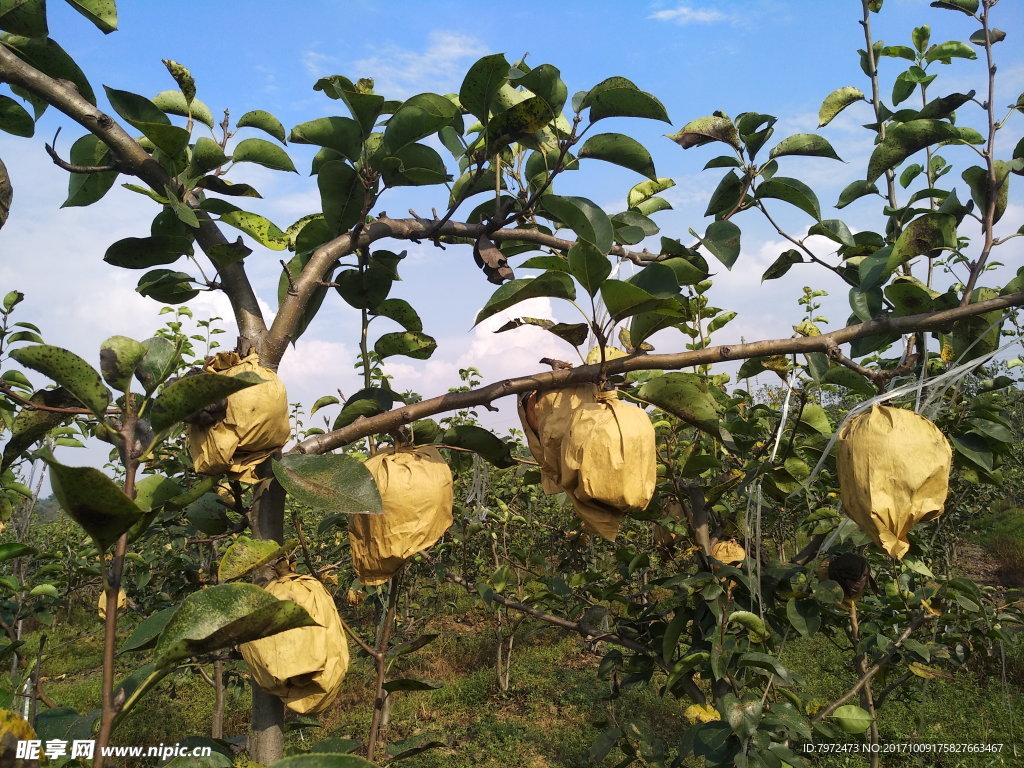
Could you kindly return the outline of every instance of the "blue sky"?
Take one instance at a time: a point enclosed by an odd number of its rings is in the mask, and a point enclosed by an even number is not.
[[[120,30],[105,37],[62,3],[51,3],[51,34],[78,60],[96,89],[102,84],[151,96],[174,86],[160,59],[172,58],[192,69],[201,98],[218,114],[227,107],[235,118],[252,108],[272,111],[287,127],[319,116],[344,113],[344,107],[311,89],[318,76],[375,77],[379,93],[398,99],[423,91],[456,92],[466,70],[480,56],[494,52],[560,67],[571,94],[613,75],[626,76],[664,101],[674,126],[642,120],[609,119],[600,130],[625,132],[641,140],[653,154],[659,175],[678,181],[666,196],[676,209],[656,216],[664,234],[689,241],[688,228],[704,231],[703,208],[723,171],[700,171],[718,151],[707,147],[684,151],[662,136],[711,111],[759,111],[780,116],[770,147],[790,133],[815,131],[822,97],[843,84],[867,88],[855,51],[864,44],[854,0],[735,0],[731,2],[520,2],[513,5],[458,2],[200,2],[180,0],[173,3],[121,1]],[[103,264],[104,249],[117,238],[145,235],[156,207],[146,199],[118,187],[91,209],[59,209],[66,192],[66,175],[51,164],[41,148],[61,124],[63,153],[83,131],[58,115],[46,114],[33,141],[0,135],[0,152],[16,186],[12,216],[0,236],[0,289],[20,289],[28,295],[20,316],[42,326],[45,338],[95,360],[98,343],[115,332],[143,338],[160,326],[156,304],[133,293],[139,274]],[[494,289],[473,265],[468,249],[412,246],[393,294],[412,301],[441,345],[431,362],[397,360],[389,366],[398,389],[412,388],[429,397],[457,383],[457,369],[475,364],[488,380],[537,370],[536,359],[550,353],[568,360],[572,351],[533,328],[495,336],[497,321],[472,331],[472,317]],[[741,313],[715,337],[719,343],[787,336],[800,317],[795,301],[805,284],[830,290],[824,313],[839,328],[849,314],[845,288],[821,270],[795,268],[784,280],[761,284],[759,275],[788,245],[753,212],[736,218],[743,231],[743,252],[731,273],[719,268],[711,301]],[[349,395],[359,386],[352,368],[356,340],[355,313],[334,299],[280,369],[293,401],[309,402],[338,389]],[[866,105],[856,105],[822,131],[846,162],[790,158],[780,172],[812,183],[828,217],[841,217],[855,230],[879,226],[873,202],[858,202],[840,212],[830,209],[845,184],[863,175],[873,136],[859,126],[871,119]],[[289,146],[301,175],[287,175],[241,164],[232,178],[254,184],[266,199],[245,204],[283,227],[320,207],[314,179],[308,177],[309,147]],[[978,25],[962,14],[929,8],[926,0],[886,0],[882,14],[872,17],[875,39],[907,46],[914,25],[931,24],[933,42],[966,38]],[[995,24],[1010,36],[996,48],[1000,79],[999,104],[1010,104],[1024,88],[1022,3],[1006,0],[994,9]],[[557,187],[561,194],[584,194],[609,211],[622,210],[627,189],[642,178],[629,171],[591,160]],[[246,262],[268,316],[275,307],[280,254],[258,249]],[[936,95],[978,86],[981,62],[957,62],[939,70]],[[411,207],[423,214],[445,202],[432,191],[394,192],[377,207],[399,216]],[[198,314],[219,314],[234,339],[226,300],[205,293],[193,305]],[[781,203],[773,208],[784,227],[801,236],[812,221]],[[1023,198],[1011,189],[1011,204],[999,229],[1012,232],[1024,222]],[[540,299],[516,314],[536,316],[564,311]],[[998,254],[1016,270],[1024,251],[1015,240]],[[1019,114],[1001,144],[1006,155],[1022,134]],[[658,337],[658,352],[682,350],[683,336]],[[882,77],[888,84],[906,62],[886,58]],[[492,423],[511,426],[514,413],[509,400]],[[946,151],[949,160],[968,159],[969,148]],[[975,124],[982,113],[965,109],[960,121]]]

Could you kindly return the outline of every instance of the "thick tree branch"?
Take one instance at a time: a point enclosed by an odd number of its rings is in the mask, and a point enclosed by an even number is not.
[[[299,276],[293,276],[292,284],[272,325],[264,347],[263,363],[276,366],[285,352],[305,307],[325,274],[341,257],[383,239],[412,240],[453,237],[474,240],[486,233],[493,242],[517,241],[527,242],[561,251],[568,251],[575,241],[563,239],[532,229],[500,229],[488,234],[486,225],[447,221],[438,226],[433,220],[419,218],[395,219],[383,215],[377,220],[367,225],[353,238],[349,232],[317,248]],[[610,250],[610,255],[629,260],[637,264],[647,264],[667,257],[647,251],[630,251],[617,245]]]
[[[70,82],[54,79],[36,69],[21,59],[5,46],[0,43],[0,81],[19,86],[34,94],[81,125],[104,142],[110,148],[117,170],[136,176],[159,193],[169,186],[175,188],[176,184],[163,167],[128,133],[112,118],[87,101]],[[254,343],[261,341],[266,329],[257,300],[242,263],[238,262],[220,269],[221,283],[232,304],[240,334]],[[205,213],[197,211],[200,221],[197,240],[206,253],[210,246],[229,242]]]
[[[371,434],[390,432],[410,422],[440,413],[487,404],[498,398],[539,389],[548,389],[597,380],[602,377],[637,370],[671,370],[700,365],[765,356],[796,353],[825,352],[838,345],[873,335],[898,334],[944,327],[963,319],[992,311],[1024,305],[1024,292],[1017,292],[985,301],[942,311],[902,317],[887,316],[817,336],[766,340],[743,344],[718,346],[678,353],[655,355],[636,354],[598,364],[534,374],[500,381],[466,392],[453,392],[399,408],[377,416],[361,419],[341,429],[310,437],[298,443],[289,453],[321,454]]]

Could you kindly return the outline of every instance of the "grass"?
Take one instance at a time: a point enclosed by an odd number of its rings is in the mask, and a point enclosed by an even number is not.
[[[987,549],[1000,564],[1000,580],[1005,584],[1024,588],[1024,509],[1016,508],[1009,508],[992,512],[976,522],[974,527],[978,532],[979,543]]]
[[[590,744],[607,722],[641,722],[673,747],[687,724],[681,713],[687,703],[658,697],[656,686],[629,689],[619,699],[609,700],[610,684],[597,679],[598,657],[577,638],[552,629],[522,629],[513,657],[512,685],[508,692],[500,692],[494,667],[495,643],[492,620],[486,613],[464,611],[421,628],[440,636],[420,651],[398,659],[389,676],[436,680],[445,686],[435,691],[395,694],[387,742],[436,736],[453,744],[411,757],[401,764],[410,768],[495,768],[513,765],[531,768],[587,766]],[[1024,694],[1024,652],[1018,647],[1006,660],[1004,685],[1002,660],[978,658],[951,679],[930,679],[922,695],[893,698],[880,712],[881,741],[997,742],[1024,745]],[[212,689],[194,672],[176,674],[136,709],[115,735],[114,743],[130,745],[169,743],[209,733],[213,704]],[[46,694],[61,705],[87,712],[98,703],[102,627],[94,617],[82,616],[49,630],[43,671]],[[373,674],[367,658],[355,656],[336,707],[320,717],[321,728],[303,727],[287,733],[289,753],[306,752],[316,741],[334,736],[364,740],[369,725]],[[856,678],[842,652],[821,638],[790,641],[781,661],[805,680],[805,690],[823,705],[846,691]],[[913,756],[886,756],[884,766],[1024,766],[1024,751],[1019,758],[1009,755],[929,762]],[[239,665],[229,695],[225,731],[229,737],[244,735],[249,717],[249,697]],[[867,765],[860,757],[817,758],[813,765],[836,768]],[[145,655],[119,659],[119,675],[128,673]],[[624,756],[615,749],[600,765],[615,766]],[[38,633],[29,638],[30,649],[38,640]]]

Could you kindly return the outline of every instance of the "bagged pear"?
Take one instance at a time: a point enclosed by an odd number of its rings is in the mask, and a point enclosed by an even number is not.
[[[252,484],[257,482],[255,468],[286,443],[290,435],[290,427],[287,395],[283,383],[273,371],[260,365],[258,356],[255,352],[242,359],[235,351],[216,353],[204,366],[204,372],[233,376],[248,372],[254,373],[264,379],[263,383],[241,390],[228,396],[226,411],[223,419],[209,426],[190,424],[188,430],[188,444],[196,472],[211,475],[226,473],[233,479]]]
[[[746,557],[746,552],[742,544],[734,537],[715,541],[712,546],[711,556],[722,564],[735,566],[743,563]],[[717,571],[718,565],[713,565],[712,570]]]
[[[266,691],[281,698],[289,710],[301,714],[316,714],[326,709],[336,699],[349,665],[349,649],[339,615],[332,597],[318,580],[312,576],[292,573],[273,580],[264,587],[273,597],[290,600],[300,605],[320,626],[300,627],[241,645],[240,650],[256,683]]]
[[[620,401],[615,391],[597,392],[595,402],[582,404],[573,411],[566,436],[562,442],[561,474],[560,483],[587,529],[609,540],[615,539],[624,516],[630,512],[644,510],[653,498],[656,481],[656,460],[655,431],[646,412],[636,406]]]
[[[912,411],[876,405],[851,419],[840,432],[837,462],[842,504],[847,515],[893,558],[901,559],[909,549],[907,534],[916,523],[937,518],[942,512],[947,493],[952,454],[951,446],[939,429],[927,419]]]
[[[595,384],[588,383],[529,394],[519,401],[519,414],[531,453],[540,465],[544,493],[553,494],[562,492],[561,482],[562,466],[562,443],[567,433],[573,413],[584,404],[596,402],[597,390]]]
[[[453,484],[451,471],[438,449],[428,446],[385,450],[375,455],[364,463],[374,478],[381,496],[384,513],[379,515],[361,514],[349,517],[349,539],[354,569],[360,581],[367,586],[386,582],[410,557],[434,545],[452,524]]]

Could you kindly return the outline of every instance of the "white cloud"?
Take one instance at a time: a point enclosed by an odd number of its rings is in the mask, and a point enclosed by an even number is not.
[[[682,25],[693,23],[704,23],[731,22],[735,19],[731,16],[716,10],[709,10],[697,9],[685,4],[681,4],[674,8],[658,11],[651,14],[648,18],[663,21],[667,21]]]
[[[465,72],[467,60],[471,61],[487,53],[487,47],[479,40],[471,36],[447,31],[434,31],[429,34],[427,47],[421,51],[407,50],[392,44],[378,45],[378,52],[374,56],[355,61],[353,75],[357,77],[372,75],[375,80],[375,91],[391,98],[405,98],[423,90],[439,92],[457,89]]]

